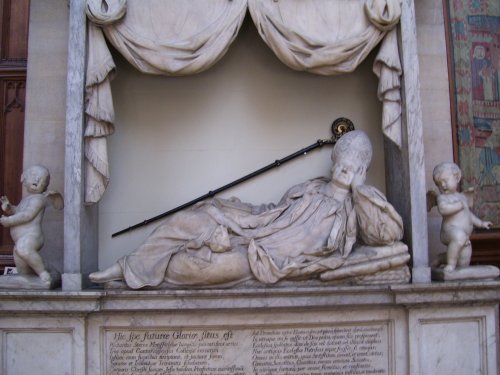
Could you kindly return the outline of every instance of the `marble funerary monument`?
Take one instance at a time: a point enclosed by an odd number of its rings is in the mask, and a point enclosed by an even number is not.
[[[430,194],[443,218],[443,238],[449,254],[441,267],[430,269],[428,243],[423,138],[414,0],[213,0],[205,2],[180,0],[70,0],[64,12],[68,17],[67,81],[64,144],[64,244],[60,269],[37,258],[43,239],[40,222],[48,202],[62,208],[61,194],[48,190],[48,172],[38,165],[23,178],[28,193],[20,204],[2,198],[2,225],[10,226],[19,255],[16,263],[22,272],[16,279],[0,278],[2,373],[7,374],[188,374],[497,374],[498,364],[498,308],[500,284],[496,267],[472,269],[467,239],[473,226],[490,227],[469,211],[466,196],[456,190],[460,174],[447,170],[434,176],[439,193]],[[187,164],[213,155],[212,174],[222,173],[223,183],[230,179],[228,154],[242,160],[277,158],[294,148],[292,132],[314,138],[316,117],[324,114],[329,120],[353,114],[356,130],[343,134],[333,147],[324,146],[316,159],[308,155],[301,168],[280,171],[268,185],[251,181],[229,195],[213,197],[157,222],[152,233],[125,234],[111,246],[110,233],[164,204],[165,195],[185,189],[177,175],[192,176],[186,183],[197,187],[199,168]],[[250,95],[259,70],[270,69],[273,76],[284,76],[285,87],[258,88],[258,97]],[[269,151],[266,146],[237,144],[244,135],[256,133],[281,145]],[[16,222],[16,213],[29,206],[28,201],[37,201],[40,221]],[[175,123],[177,106],[183,115],[204,117],[206,124]],[[281,108],[311,121],[288,124],[277,115]],[[156,127],[164,119],[153,116],[163,106],[169,109],[168,126]],[[36,234],[38,242],[26,251],[23,237]],[[458,218],[446,210],[459,200],[462,208]],[[345,84],[323,102],[326,91],[340,82]],[[177,102],[177,96],[196,102],[187,109]],[[192,139],[206,126],[204,144]],[[161,96],[168,85],[174,86],[172,97]],[[282,199],[263,204],[271,192]],[[252,63],[230,56],[233,49]],[[202,95],[205,82],[210,82],[210,93]],[[270,119],[259,125],[260,111]],[[32,13],[41,7],[41,2],[32,4]],[[154,135],[147,141],[141,136],[151,131]]]

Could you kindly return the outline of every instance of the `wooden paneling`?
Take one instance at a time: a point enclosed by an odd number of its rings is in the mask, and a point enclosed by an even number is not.
[[[13,204],[17,204],[21,200],[22,191],[20,180],[23,164],[24,119],[28,42],[29,0],[0,0],[0,110],[0,196],[6,195]],[[2,227],[0,231],[0,273],[6,265],[14,265],[12,254],[13,244],[8,230]]]
[[[29,7],[29,0],[1,0],[0,5],[2,10],[1,29],[2,34],[1,41],[1,59],[2,65],[13,65],[17,64],[26,69],[26,65],[28,46],[28,29]]]
[[[493,232],[479,231],[472,235],[471,242],[472,242],[473,252],[471,264],[477,264],[494,265],[500,268],[500,235],[497,231]]]

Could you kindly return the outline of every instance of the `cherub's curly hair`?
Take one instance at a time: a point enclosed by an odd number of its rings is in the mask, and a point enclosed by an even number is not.
[[[436,182],[443,173],[448,170],[451,170],[453,174],[457,175],[458,177],[459,182],[463,174],[462,173],[460,167],[456,164],[452,162],[442,162],[435,167],[433,171],[433,180]]]

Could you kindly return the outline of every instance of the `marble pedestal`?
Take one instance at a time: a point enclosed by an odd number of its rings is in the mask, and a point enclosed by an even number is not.
[[[233,290],[121,291],[88,290],[76,292],[60,291],[0,291],[1,373],[6,375],[41,374],[243,374],[449,374],[497,374],[498,318],[497,304],[500,300],[500,281],[484,282],[444,283],[367,287],[278,288]]]

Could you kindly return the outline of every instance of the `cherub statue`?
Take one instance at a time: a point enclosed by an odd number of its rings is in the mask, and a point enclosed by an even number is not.
[[[488,221],[483,221],[471,212],[473,196],[473,189],[469,189],[462,193],[458,191],[459,184],[462,176],[459,166],[454,163],[448,162],[443,162],[436,166],[433,171],[433,178],[435,183],[439,189],[439,194],[433,191],[428,191],[428,210],[436,205],[443,218],[441,229],[441,242],[447,246],[446,260],[446,264],[444,268],[444,273],[452,273],[458,268],[469,267],[472,253],[470,238],[474,227],[488,229],[493,225]]]
[[[50,179],[50,175],[48,169],[40,165],[34,165],[25,170],[21,177],[21,182],[28,193],[17,206],[12,205],[6,196],[0,197],[1,207],[6,216],[0,216],[0,224],[5,227],[9,227],[11,236],[15,244],[13,254],[16,267],[19,275],[24,276],[36,274],[39,278],[43,287],[49,288],[53,280],[50,274],[47,270],[39,253],[44,243],[44,238],[42,230],[42,220],[46,206],[50,203],[57,209],[63,209],[63,199],[60,193],[53,191],[47,190]],[[5,286],[0,279],[0,287]],[[7,287],[13,287],[7,281]]]

